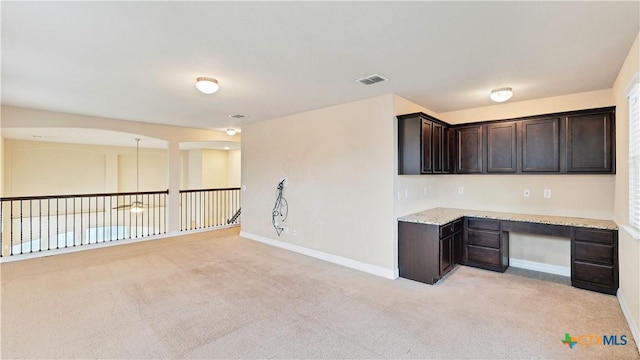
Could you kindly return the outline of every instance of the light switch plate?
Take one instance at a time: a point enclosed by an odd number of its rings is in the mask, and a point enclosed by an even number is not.
[[[524,197],[526,198],[530,198],[531,196],[531,194],[530,189],[524,189],[523,194]]]
[[[459,188],[458,186],[458,193],[459,195],[463,195],[464,193],[464,187],[460,186]]]
[[[544,188],[543,193],[544,198],[550,198],[552,197],[551,193],[551,189],[545,189]]]

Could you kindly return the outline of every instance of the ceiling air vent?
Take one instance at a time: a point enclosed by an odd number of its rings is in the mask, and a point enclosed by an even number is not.
[[[379,82],[383,82],[389,80],[377,74],[376,74],[366,77],[355,80],[357,82],[364,85],[371,85]]]
[[[228,117],[236,119],[239,119],[248,117],[247,115],[239,114],[235,114],[233,115],[229,115]]]

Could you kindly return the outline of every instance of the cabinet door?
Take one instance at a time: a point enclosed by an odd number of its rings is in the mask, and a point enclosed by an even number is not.
[[[463,231],[462,233],[461,231],[454,234],[452,239],[453,243],[452,245],[453,249],[453,263],[454,265],[460,263],[462,259],[463,239]]]
[[[398,222],[398,265],[400,277],[414,280],[429,284],[432,284],[439,279],[439,234],[439,226],[404,222]]]
[[[517,151],[516,142],[517,134],[517,122],[502,122],[500,123],[490,124],[486,125],[487,149],[487,154],[486,169],[488,173],[515,173],[517,170]]]
[[[398,175],[413,174],[421,174],[422,166],[422,130],[422,118],[417,115],[403,117],[398,117]]]
[[[567,163],[567,172],[583,172],[610,173],[614,171],[614,144],[614,138],[612,129],[613,119],[612,112],[606,112],[597,114],[570,116],[567,117],[567,133],[566,131],[567,147],[566,157]]]
[[[443,158],[443,173],[451,174],[455,172],[455,133],[454,129],[449,128],[445,126],[444,131]]]
[[[422,164],[421,173],[431,173],[433,169],[432,166],[432,139],[433,123],[430,121],[422,119]]]
[[[440,276],[442,276],[446,273],[453,268],[453,258],[452,245],[453,239],[452,235],[447,237],[440,240]]]
[[[560,168],[559,163],[559,117],[552,118],[529,120],[522,121],[521,131],[522,145],[522,172],[559,172]]]
[[[432,167],[433,173],[443,173],[443,156],[444,134],[444,128],[441,124],[433,123],[432,128],[433,135],[432,138]]]
[[[456,173],[482,173],[482,126],[477,126],[469,126],[458,128],[456,130],[456,134],[457,144],[456,148],[457,152],[457,156]]]

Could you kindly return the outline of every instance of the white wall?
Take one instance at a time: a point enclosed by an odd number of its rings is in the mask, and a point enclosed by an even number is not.
[[[187,185],[188,183],[187,189],[203,189],[202,179],[203,181],[202,166],[202,149],[193,149],[187,151],[188,156],[187,158],[188,168]]]
[[[228,187],[241,187],[241,150],[228,150],[228,167],[227,171],[228,175],[227,184],[228,182]]]
[[[4,161],[5,189],[6,196],[28,196],[136,191],[136,149],[127,147],[105,146],[17,140],[6,139],[4,143],[5,163]],[[166,150],[140,148],[140,191],[150,191],[165,190],[167,186],[167,159]]]
[[[158,191],[167,189],[167,177],[168,170],[167,165],[168,163],[166,150],[152,149],[145,149],[141,148],[139,156],[139,171],[138,175],[139,179],[139,191]],[[132,192],[137,191],[136,176],[137,161],[135,152],[129,152],[124,154],[118,155],[118,192]]]
[[[187,170],[188,174],[187,179],[188,189],[204,189],[217,188],[240,187],[240,176],[241,172],[240,161],[240,150],[228,151],[224,150],[202,149],[195,149],[186,151],[188,165]]]
[[[247,188],[242,194],[242,230],[244,234],[255,235],[362,262],[382,269],[388,274],[394,272],[397,259],[393,240],[396,226],[392,193],[395,155],[393,101],[392,94],[345,104],[266,121],[243,127],[242,158],[242,182]],[[289,217],[286,221],[291,232],[278,237],[271,223],[277,183],[285,176],[289,181],[283,195],[288,202]]]
[[[5,192],[4,175],[4,162],[5,164],[4,155],[5,154],[4,147],[4,139],[2,135],[1,120],[1,116],[0,119],[0,197],[2,197],[6,196]]]
[[[202,164],[203,188],[228,188],[228,170],[229,172],[228,163],[228,151],[223,150],[202,149]]]
[[[629,160],[628,156],[629,146],[629,123],[628,102],[626,98],[626,92],[633,79],[640,71],[640,32],[634,42],[613,86],[613,95],[616,105],[616,142],[617,174],[615,180],[614,213],[615,222],[621,225],[629,225],[629,179],[628,166]],[[634,332],[636,342],[640,350],[640,242],[634,239],[624,228],[619,231],[619,257],[620,279],[619,297],[622,298],[628,310],[630,319],[630,326]]]

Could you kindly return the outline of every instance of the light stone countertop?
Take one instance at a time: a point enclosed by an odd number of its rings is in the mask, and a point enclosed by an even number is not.
[[[398,218],[398,221],[436,225],[443,225],[466,216],[471,217],[535,223],[554,225],[572,226],[590,228],[610,230],[618,230],[617,224],[610,220],[592,219],[584,218],[542,215],[487,211],[447,208],[435,208],[404,216]]]

